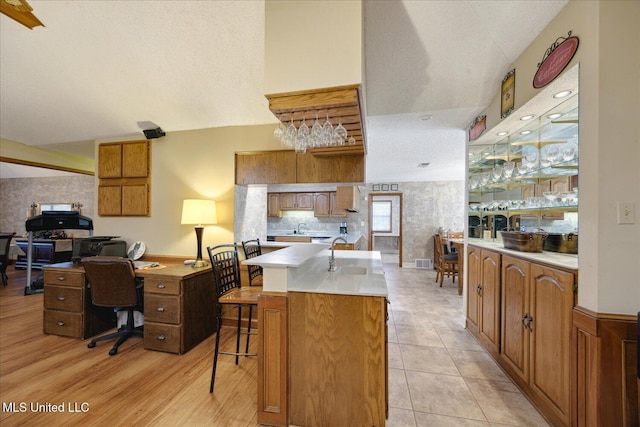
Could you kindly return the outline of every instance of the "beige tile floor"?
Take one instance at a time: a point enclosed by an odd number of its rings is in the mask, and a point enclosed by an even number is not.
[[[464,327],[462,297],[457,295],[457,285],[446,279],[442,289],[435,282],[435,271],[429,270],[397,267],[397,259],[383,255],[390,302],[389,313],[389,415],[387,427],[411,426],[549,426],[546,422],[469,332]]]

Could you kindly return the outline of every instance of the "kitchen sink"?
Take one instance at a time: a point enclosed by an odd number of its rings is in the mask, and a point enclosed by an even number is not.
[[[339,274],[352,275],[366,275],[368,270],[367,267],[357,266],[343,266],[338,269]]]

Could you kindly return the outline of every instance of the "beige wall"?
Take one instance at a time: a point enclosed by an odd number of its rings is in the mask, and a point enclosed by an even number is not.
[[[540,91],[532,88],[533,76],[546,49],[560,36],[566,36],[570,29],[580,40],[579,48],[568,68],[580,63],[580,187],[579,229],[580,234],[579,263],[579,305],[598,312],[635,314],[640,307],[640,284],[637,273],[640,250],[640,215],[636,214],[636,223],[632,225],[618,225],[616,218],[616,205],[618,201],[635,203],[636,210],[640,209],[640,194],[637,189],[640,185],[640,73],[640,2],[624,1],[575,1],[570,2],[514,63],[511,68],[516,68],[516,110]],[[489,129],[499,121],[499,98],[485,112]]]
[[[24,161],[30,164],[37,163],[49,165],[67,170],[71,170],[83,173],[93,174],[94,167],[94,163],[93,159],[44,149],[23,144],[5,139],[0,139],[0,155],[4,161],[13,162],[11,160]]]
[[[204,227],[203,252],[207,246],[234,242],[234,152],[239,151],[250,151],[282,148],[273,137],[274,125],[231,127],[175,132],[168,132],[165,137],[152,140],[151,217],[111,217],[95,216],[94,221],[94,235],[113,235],[120,236],[129,242],[144,241],[147,247],[147,254],[187,256],[195,256],[196,242],[193,226],[180,224],[183,198],[203,198],[216,200],[218,225]]]
[[[362,83],[363,70],[362,5],[361,0],[305,1],[279,1],[270,0],[265,3],[265,93],[270,94]]]

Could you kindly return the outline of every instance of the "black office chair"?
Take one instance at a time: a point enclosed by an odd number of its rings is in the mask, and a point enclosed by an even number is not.
[[[247,335],[247,350],[249,342],[251,327],[250,320],[247,332],[243,332],[241,327],[242,313],[242,307],[248,307],[257,306],[258,297],[262,289],[261,287],[241,287],[239,263],[237,248],[237,243],[207,247],[212,267],[216,292],[216,315],[217,329],[210,389],[213,394],[218,355],[235,355],[235,364],[239,364],[239,356],[257,356],[257,353],[240,352],[240,338],[243,334]],[[236,347],[235,352],[225,352],[219,351],[221,329],[223,314],[236,309],[238,309]]]
[[[10,244],[15,232],[11,233],[0,233],[0,272],[2,279],[2,284],[6,287],[8,284],[8,277],[6,273],[6,270],[10,262],[9,258]]]
[[[111,356],[117,354],[118,347],[131,336],[143,336],[143,326],[135,328],[134,317],[134,310],[143,312],[143,284],[136,279],[133,263],[129,258],[110,256],[82,257],[82,262],[90,287],[93,305],[104,307],[111,307],[117,310],[127,310],[127,324],[119,328],[117,332],[95,338],[88,344],[89,349],[95,347],[97,342],[110,339],[119,338],[109,352]]]

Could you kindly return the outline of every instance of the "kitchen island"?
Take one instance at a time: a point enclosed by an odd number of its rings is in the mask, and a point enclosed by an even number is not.
[[[298,244],[242,262],[246,264],[263,266],[263,294],[259,299],[258,312],[259,333],[258,388],[258,420],[261,424],[318,426],[327,425],[369,425],[384,426],[387,415],[388,398],[387,383],[387,287],[379,252],[355,251],[335,251],[336,271],[328,271],[330,251],[328,244]]]

